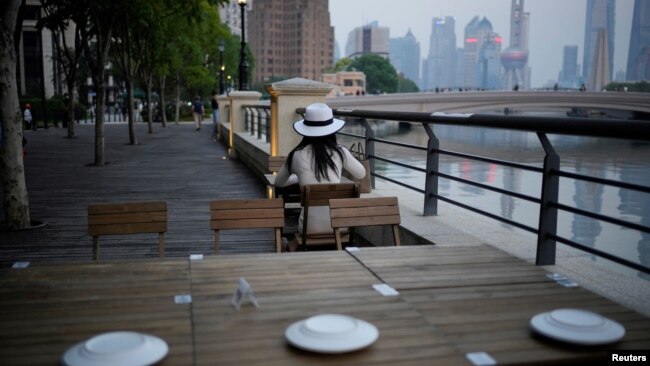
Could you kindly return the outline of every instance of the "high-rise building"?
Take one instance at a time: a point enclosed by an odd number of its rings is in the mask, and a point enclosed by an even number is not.
[[[432,18],[432,29],[429,44],[429,53],[426,60],[427,70],[425,74],[423,71],[422,84],[422,90],[432,90],[436,88],[444,88],[458,86],[458,81],[456,78],[456,47],[455,18],[448,16],[443,19],[437,18]]]
[[[505,71],[502,83],[502,86],[508,89],[523,87],[529,88],[530,84],[530,69],[528,66],[528,40],[530,15],[524,11],[524,0],[512,0],[511,7],[510,30],[510,42],[509,46],[501,55],[501,60]]]
[[[463,69],[463,75],[462,86],[469,88],[478,88],[481,84],[481,53],[486,43],[491,42],[494,46],[500,57],[502,39],[498,34],[494,32],[490,21],[484,17],[481,21],[476,15],[465,28],[464,48]]]
[[[480,52],[479,77],[479,87],[483,89],[493,90],[494,89],[501,89],[501,70],[500,49],[500,45],[495,42],[494,37],[492,37],[485,42]]]
[[[608,59],[609,65],[613,65],[614,47],[615,15],[615,0],[588,0],[587,4],[586,15],[585,33],[583,53],[583,78],[588,81],[592,73],[592,64],[594,61],[597,49],[598,33],[600,29],[605,29],[607,36]],[[610,67],[610,71],[609,80],[612,76]]]
[[[407,33],[404,37],[392,38],[390,39],[389,48],[390,54],[389,59],[391,63],[395,68],[398,73],[402,73],[404,77],[411,80],[417,84],[420,78],[420,45],[409,28]]]
[[[644,0],[636,0],[634,5],[633,18],[628,58],[626,77],[627,80],[639,81],[640,80],[650,80],[650,1]]]
[[[600,28],[598,33],[594,56],[594,59],[591,65],[591,72],[588,84],[591,89],[597,91],[602,90],[611,80],[611,65],[608,56],[609,54],[608,49],[609,43],[606,29]]]
[[[373,21],[367,25],[355,28],[349,33],[345,51],[347,57],[354,58],[369,53],[373,53],[381,56],[385,58],[389,58],[389,28],[387,27],[379,26],[377,21]]]
[[[564,46],[563,55],[563,65],[559,80],[561,82],[568,82],[573,80],[577,78],[578,74],[578,65],[577,61],[578,55],[578,46],[572,45]]]
[[[333,65],[334,32],[330,22],[328,6],[328,0],[315,0],[311,1],[295,0],[255,0],[255,7],[249,11],[247,20],[248,26],[248,42],[255,59],[255,66],[252,79],[254,83],[265,82],[280,77],[300,77],[313,80],[320,80],[323,70]]]

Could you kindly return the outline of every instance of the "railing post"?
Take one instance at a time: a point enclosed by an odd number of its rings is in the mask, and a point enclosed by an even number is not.
[[[256,109],[257,117],[257,138],[260,139],[262,138],[262,114],[260,108]]]
[[[264,109],[264,110],[266,117],[266,127],[265,125],[266,142],[269,143],[270,141],[270,124],[271,126],[270,119],[270,109]]]
[[[557,235],[557,223],[558,209],[554,204],[558,203],[559,189],[559,176],[557,173],[560,168],[560,159],[547,137],[544,133],[537,133],[539,139],[546,154],[543,169],[541,197],[537,246],[536,261],[536,265],[551,265],[555,264],[556,252],[556,241],[550,237]]]
[[[245,112],[242,107],[244,105],[258,102],[261,96],[261,93],[253,91],[234,91],[229,94],[230,107],[229,110],[230,129],[228,139],[229,150],[228,153],[231,158],[237,158],[237,147],[235,141],[235,135],[246,131],[246,121]]]
[[[423,214],[425,216],[433,216],[437,215],[438,201],[438,177],[437,173],[439,172],[439,140],[433,131],[431,125],[427,123],[423,123],[423,126],[428,136],[426,169],[425,186],[425,194]]]
[[[368,122],[366,118],[360,118],[359,120],[365,128],[365,155],[369,162],[370,170],[371,171],[366,174],[370,174],[371,184],[372,189],[375,189],[375,175],[374,177],[375,169],[375,158],[374,160],[375,152],[375,144],[374,140],[375,136],[375,133],[371,126]]]

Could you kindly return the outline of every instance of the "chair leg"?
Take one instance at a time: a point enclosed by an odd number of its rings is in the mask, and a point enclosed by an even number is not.
[[[214,234],[215,250],[215,254],[219,254],[220,250],[220,234],[219,230],[214,230]]]
[[[159,232],[159,257],[165,257],[165,243],[164,232]]]
[[[275,228],[275,235],[276,251],[277,253],[281,253],[282,249],[282,242],[281,229],[279,228]]]
[[[336,244],[337,250],[342,250],[342,243],[340,233],[340,228],[335,228],[334,231],[335,240]]]
[[[96,261],[97,260],[99,259],[99,237],[97,236],[93,236],[93,250],[92,259]]]
[[[400,239],[398,225],[392,225],[393,234],[395,245],[396,246],[400,246]]]

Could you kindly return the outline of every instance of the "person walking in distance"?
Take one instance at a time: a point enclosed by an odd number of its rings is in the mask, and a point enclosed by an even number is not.
[[[197,96],[193,104],[193,113],[196,131],[200,130],[204,111],[204,107],[202,102],[199,96]]]
[[[31,105],[29,104],[25,104],[25,109],[23,113],[23,119],[25,124],[25,128],[29,130],[29,129],[36,130],[36,125],[37,124],[33,123],[33,120],[31,112]]]

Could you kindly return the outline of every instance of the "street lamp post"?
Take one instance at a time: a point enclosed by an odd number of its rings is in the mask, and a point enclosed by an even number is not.
[[[219,94],[222,95],[224,94],[224,75],[225,67],[223,63],[223,54],[225,47],[224,41],[222,39],[219,44],[218,48],[220,53],[220,65],[219,86]]]
[[[245,31],[245,14],[246,0],[237,0],[241,10],[241,46],[240,53],[239,76],[239,90],[249,90],[248,79],[248,65],[246,52]]]

